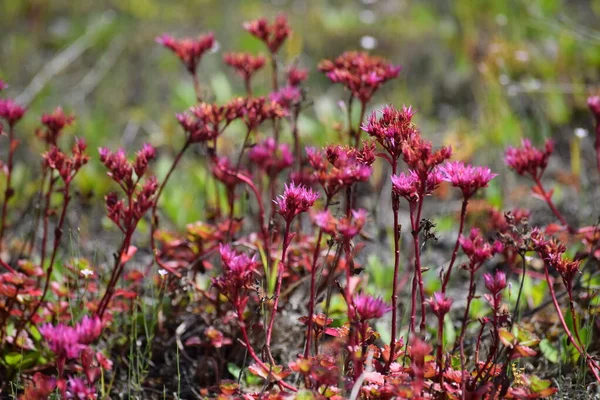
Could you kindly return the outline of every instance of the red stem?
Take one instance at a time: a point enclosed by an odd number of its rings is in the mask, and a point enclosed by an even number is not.
[[[580,354],[585,359],[597,382],[600,383],[600,377],[599,372],[600,368],[594,361],[579,345],[573,336],[565,320],[559,304],[550,278],[548,268],[548,266],[545,262],[544,269],[546,278],[550,292],[553,304],[557,312],[557,314],[565,332],[567,335],[569,340]],[[574,325],[576,323],[575,314],[573,314]]]
[[[577,230],[570,226],[564,217],[557,208],[553,202],[551,198],[551,194],[545,190],[539,177],[533,177],[536,186],[540,192],[545,201],[553,213],[561,223],[564,226],[568,229],[569,233],[574,234]]]
[[[392,191],[393,224],[394,250],[394,268],[392,294],[391,300],[392,306],[391,338],[390,345],[390,356],[387,362],[386,369],[387,371],[389,369],[390,365],[393,361],[393,357],[395,353],[397,326],[397,316],[398,296],[397,292],[399,268],[400,250],[400,230],[398,214],[399,210],[399,200]],[[397,160],[395,157],[392,161],[392,174],[395,175],[397,171]]]
[[[114,288],[122,270],[121,265],[121,261],[122,257],[125,252],[129,247],[134,229],[126,231],[125,237],[117,254],[114,267],[111,274],[107,288],[99,304],[98,309],[96,313],[99,318],[102,319],[104,313],[114,293]]]
[[[437,346],[437,363],[439,374],[439,379],[440,387],[442,391],[444,390],[443,385],[443,376],[444,372],[443,363],[443,342],[444,320],[444,315],[438,317],[438,333],[437,337],[438,341]]]
[[[464,342],[464,338],[466,330],[468,324],[470,307],[472,301],[474,297],[475,291],[475,268],[473,267],[469,270],[470,274],[469,290],[467,299],[467,303],[463,317],[462,325],[460,334],[459,338],[460,354],[461,367],[462,379],[462,398],[465,399],[466,397],[466,381],[467,379],[465,371],[465,361]]]
[[[247,96],[248,97],[252,97],[252,93],[251,82],[250,78],[246,78],[245,80],[244,78],[244,83]]]
[[[8,203],[10,199],[13,195],[13,190],[11,186],[12,180],[12,175],[14,159],[14,155],[16,148],[16,141],[13,146],[14,138],[14,126],[10,124],[8,132],[9,148],[8,152],[7,165],[7,174],[6,187],[4,193],[4,199],[2,207],[2,213],[0,219],[0,253],[2,250],[2,248],[6,224],[6,220],[8,207]]]
[[[238,304],[237,310],[238,320],[242,334],[243,339],[249,354],[258,365],[265,371],[271,371],[272,367],[267,366],[258,356],[255,352],[250,342],[247,332],[245,324],[243,320],[243,311]],[[277,380],[277,384],[293,392],[297,392],[296,388],[287,383],[282,380]]]
[[[282,258],[277,270],[278,276],[275,294],[274,297],[274,303],[272,312],[270,318],[266,335],[266,346],[267,352],[271,360],[273,359],[270,347],[274,323],[276,314],[278,309],[279,299],[281,291],[283,278],[283,274],[285,267],[285,262],[288,248],[291,241],[289,237],[291,221],[286,221],[283,243]]]
[[[299,134],[298,129],[298,119],[300,110],[300,106],[296,106],[292,120],[292,134],[294,142],[295,163],[297,168],[297,171],[300,172],[302,165],[302,158],[301,151]]]
[[[155,233],[159,225],[159,218],[157,214],[158,204],[161,195],[169,179],[181,160],[186,150],[187,150],[191,143],[190,139],[186,138],[184,145],[178,153],[175,158],[165,177],[160,185],[156,195],[152,209],[152,219],[150,237],[151,248],[154,259],[159,267],[170,272],[179,278],[181,278],[181,274],[168,266],[161,261],[158,256],[158,252],[155,239]]]
[[[201,102],[202,100],[201,88],[197,74],[195,71],[191,72],[191,73],[193,81],[194,90],[196,97],[197,102]]]
[[[43,212],[42,230],[43,230],[42,236],[42,240],[40,254],[40,265],[43,269],[45,263],[46,253],[48,238],[48,231],[51,196],[52,194],[54,185],[56,181],[53,176],[53,170],[50,170],[49,177],[49,183],[48,190],[45,197],[45,206]]]
[[[21,331],[28,323],[31,323],[35,315],[44,301],[45,298],[49,289],[52,274],[55,261],[62,235],[62,231],[66,216],[67,208],[70,201],[70,181],[65,182],[64,197],[63,205],[60,217],[57,225],[55,229],[55,236],[49,266],[46,273],[46,280],[41,298],[37,302],[26,323],[19,328],[16,336],[17,338]]]
[[[459,231],[458,232],[457,237],[451,259],[448,269],[444,277],[442,288],[442,293],[446,294],[446,288],[449,281],[453,266],[456,260],[457,255],[460,242],[460,238],[463,232],[468,202],[468,198],[465,197],[463,200],[461,210]]]
[[[361,108],[359,120],[359,125],[357,129],[354,134],[355,138],[355,147],[358,148],[360,143],[361,129],[360,127],[364,118],[364,117],[366,110],[366,104],[365,102],[361,102]]]
[[[417,284],[419,289],[421,304],[421,315],[420,330],[424,332],[426,320],[425,301],[424,284],[422,274],[420,254],[420,239],[419,235],[420,231],[420,223],[422,215],[422,211],[424,195],[424,191],[422,188],[419,195],[420,199],[417,206],[417,216],[411,215],[411,225],[414,247],[415,256],[414,273],[412,293],[411,318],[411,331],[413,331],[414,333],[416,317],[416,302]]]
[[[271,75],[272,81],[272,86],[273,92],[277,92],[278,90],[278,70],[277,61],[273,52],[270,52],[270,60],[272,71],[272,77]]]
[[[319,227],[319,231],[312,260],[311,271],[310,293],[309,304],[309,310],[307,326],[306,345],[304,355],[305,358],[309,357],[313,326],[313,320],[316,292],[316,280],[317,260],[318,260],[321,247],[321,243],[323,234],[323,230]],[[324,212],[329,208],[330,198],[328,195],[324,208]]]
[[[596,154],[597,168],[600,173],[600,116],[596,115],[596,120],[595,135],[596,133],[595,142],[595,148]]]

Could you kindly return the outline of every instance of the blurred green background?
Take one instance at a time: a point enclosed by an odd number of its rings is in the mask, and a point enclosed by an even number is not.
[[[557,140],[558,151],[568,161],[576,127],[590,131],[592,122],[585,104],[586,97],[600,89],[600,1],[522,1],[478,0],[436,1],[366,0],[359,1],[305,0],[191,0],[178,2],[166,0],[38,0],[28,1],[6,0],[0,1],[0,78],[11,84],[6,93],[30,108],[25,120],[17,127],[22,143],[20,157],[35,161],[43,147],[34,136],[40,115],[60,105],[77,116],[77,125],[68,132],[86,138],[93,154],[98,146],[123,147],[133,153],[144,140],[160,148],[161,158],[155,168],[159,177],[164,174],[183,138],[174,115],[194,103],[192,83],[176,56],[153,41],[164,32],[180,37],[214,31],[219,47],[201,62],[200,80],[216,102],[225,102],[230,96],[243,93],[242,82],[220,61],[224,51],[266,52],[261,43],[242,30],[242,22],[262,16],[272,17],[281,12],[287,13],[294,33],[281,53],[281,63],[297,62],[310,70],[309,97],[315,104],[302,116],[301,133],[306,142],[325,143],[338,140],[332,125],[345,117],[337,102],[347,97],[339,85],[332,85],[315,67],[321,59],[335,57],[344,51],[363,48],[403,66],[400,77],[383,87],[370,106],[374,109],[386,103],[411,104],[419,111],[417,120],[423,132],[436,143],[452,142],[458,158],[473,158],[502,169],[501,149],[527,135],[537,143],[550,135]],[[187,155],[180,174],[171,182],[161,203],[166,214],[178,226],[203,217],[205,202],[202,189],[206,174],[197,155]],[[82,192],[100,196],[111,187],[96,158],[77,178]],[[21,164],[16,174],[26,195],[36,192],[36,169]],[[266,68],[255,80],[258,94],[266,94],[269,76]],[[581,139],[582,158],[590,157],[591,137]],[[502,179],[488,192],[500,203],[502,196]],[[570,167],[578,174],[586,174],[575,166]]]

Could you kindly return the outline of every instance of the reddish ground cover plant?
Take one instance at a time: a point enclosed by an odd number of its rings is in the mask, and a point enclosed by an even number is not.
[[[38,135],[46,149],[41,158],[41,177],[37,199],[40,211],[28,240],[20,240],[15,224],[12,178],[19,141],[18,123],[27,111],[9,98],[0,99],[1,134],[9,141],[1,165],[5,178],[0,223],[0,370],[2,394],[9,390],[9,381],[25,382],[12,390],[21,399],[67,398],[82,399],[108,398],[131,389],[132,369],[151,386],[151,363],[139,364],[167,347],[158,337],[175,337],[171,349],[194,365],[193,348],[207,366],[196,398],[298,399],[447,399],[546,398],[558,391],[549,380],[524,372],[515,359],[538,357],[539,338],[521,314],[525,278],[542,280],[563,333],[593,380],[600,384],[600,364],[581,329],[590,316],[582,305],[593,300],[593,295],[581,293],[580,274],[586,265],[597,265],[600,236],[596,225],[578,227],[564,216],[541,180],[555,148],[550,140],[540,150],[525,138],[520,147],[506,149],[506,166],[533,182],[532,194],[545,202],[556,221],[543,226],[529,227],[527,210],[494,211],[488,227],[468,227],[469,204],[499,175],[484,166],[474,166],[462,160],[451,161],[452,147],[435,148],[413,121],[416,111],[411,107],[389,105],[366,116],[370,102],[384,83],[399,77],[400,69],[386,59],[361,52],[346,52],[334,60],[321,61],[318,69],[348,90],[346,144],[302,148],[298,119],[307,102],[303,87],[308,71],[293,65],[282,70],[278,52],[292,32],[285,16],[280,15],[272,23],[262,18],[243,26],[267,47],[272,85],[268,96],[255,97],[251,81],[267,62],[264,56],[230,52],[222,58],[243,80],[246,95],[223,104],[210,103],[200,87],[201,59],[216,43],[212,34],[178,40],[164,34],[156,41],[175,53],[191,75],[198,103],[175,116],[183,131],[184,143],[161,182],[150,173],[158,151],[146,143],[128,160],[125,150],[98,149],[98,157],[88,157],[84,140],[74,138],[71,153],[60,150],[63,133],[75,120],[60,108],[42,116]],[[73,179],[88,162],[101,162],[118,191],[105,196],[106,214],[120,236],[112,264],[102,268],[82,257],[70,259],[64,249],[63,232],[72,201]],[[184,174],[178,166],[192,145],[205,154],[206,168],[225,201],[214,199],[204,221],[190,222],[185,233],[169,231],[160,226],[160,199],[173,174]],[[389,236],[393,268],[389,297],[369,292],[362,254],[369,244],[369,220],[364,191],[372,183],[375,166],[384,173],[391,204],[392,231]],[[424,267],[423,247],[435,238],[424,199],[432,198],[441,185],[457,188],[461,205],[452,246],[435,272]],[[235,122],[242,126],[244,139],[236,155],[221,149],[220,138]],[[148,300],[148,286],[156,292],[151,322],[123,318],[146,313],[140,304]],[[600,173],[600,97],[587,101],[596,123],[598,167]],[[129,266],[146,239],[149,243],[146,273]],[[120,337],[120,323],[144,327],[146,343],[138,333]],[[187,335],[186,315],[196,315],[202,328]],[[508,298],[513,284],[519,290],[513,312]],[[354,101],[360,102],[358,124],[352,114]],[[468,286],[456,282],[461,270],[466,272]],[[407,210],[408,226],[401,226],[400,210]],[[526,268],[535,258],[543,273]],[[484,315],[474,318],[472,311],[477,302]],[[408,230],[409,246],[401,245],[403,230]],[[455,340],[447,338],[454,327],[459,332]],[[567,249],[580,243],[574,257]],[[428,281],[439,282],[433,291]],[[172,321],[184,321],[173,329]]]

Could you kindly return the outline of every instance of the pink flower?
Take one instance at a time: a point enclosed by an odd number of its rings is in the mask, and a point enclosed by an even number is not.
[[[451,157],[452,151],[451,147],[447,146],[434,151],[432,144],[430,141],[423,138],[418,133],[410,136],[404,141],[401,144],[402,157],[409,167],[416,172],[421,177],[427,174],[429,174],[440,164]]]
[[[102,322],[100,318],[96,316],[90,317],[86,315],[82,319],[75,327],[75,329],[78,339],[79,343],[88,345],[95,341],[102,333],[103,326]]]
[[[188,134],[188,140],[193,143],[205,142],[217,138],[224,128],[234,120],[241,117],[242,111],[239,107],[239,103],[235,101],[222,107],[211,103],[202,103],[192,106],[185,112],[176,115],[178,122]]]
[[[215,41],[213,33],[209,33],[200,36],[196,39],[190,38],[180,39],[176,39],[169,35],[165,34],[157,38],[156,42],[169,49],[176,54],[179,59],[183,62],[187,69],[191,74],[195,74],[199,63],[204,54],[213,48]]]
[[[293,156],[287,144],[281,144],[277,145],[272,137],[270,137],[255,145],[248,153],[250,160],[254,162],[259,168],[266,172],[271,176],[275,176],[285,169],[291,166],[293,162]]]
[[[453,186],[461,189],[465,199],[472,197],[478,189],[487,187],[489,182],[498,174],[493,174],[489,168],[480,166],[475,167],[471,165],[466,165],[462,162],[457,161],[453,162],[448,162],[439,168],[444,180],[450,182]]]
[[[57,107],[52,113],[47,114],[43,114],[41,118],[41,122],[46,128],[45,132],[39,134],[48,144],[55,145],[60,134],[65,127],[72,125],[75,119],[74,115],[66,115],[63,111],[61,107]]]
[[[439,318],[443,318],[450,310],[453,300],[448,298],[444,294],[440,292],[436,292],[428,301],[433,313]]]
[[[215,159],[211,170],[216,179],[223,183],[229,191],[233,190],[236,186],[242,182],[236,175],[235,168],[227,157],[223,156]],[[241,170],[239,173],[243,173]]]
[[[336,234],[336,229],[338,221],[331,213],[329,209],[324,211],[316,212],[312,217],[313,221],[314,221],[315,225],[322,229],[326,233],[332,235]]]
[[[536,227],[531,234],[531,238],[534,244],[535,249],[545,263],[557,270],[564,282],[567,289],[571,289],[573,280],[577,273],[579,273],[579,268],[582,260],[570,260],[565,256],[566,250],[566,246],[561,242],[554,238],[548,240],[544,236]]]
[[[313,206],[319,195],[311,189],[300,185],[296,186],[293,182],[289,185],[285,184],[284,194],[273,200],[278,208],[277,212],[282,216],[287,223],[290,223],[296,215],[308,211],[309,208]]]
[[[484,280],[486,288],[489,291],[495,296],[496,295],[506,288],[507,285],[505,272],[500,271],[496,271],[495,275],[488,274],[484,274]]]
[[[0,118],[4,119],[10,127],[14,126],[24,115],[26,110],[11,99],[0,99]]]
[[[94,384],[90,383],[86,383],[82,378],[76,377],[72,377],[68,379],[68,389],[66,394],[69,399],[73,399],[88,400],[96,399],[96,392]]]
[[[402,173],[398,175],[391,175],[392,187],[392,191],[397,195],[404,198],[409,202],[415,202],[419,201],[419,197],[420,179],[414,171],[410,171],[408,174]]]
[[[40,332],[48,343],[51,350],[59,360],[74,359],[78,358],[82,350],[100,336],[102,329],[102,325],[101,320],[97,317],[92,318],[85,316],[79,323],[72,327],[61,324],[54,326],[48,323],[43,325],[39,328]]]
[[[354,296],[352,301],[355,307],[357,313],[360,319],[364,321],[371,319],[376,319],[381,317],[388,312],[391,311],[391,307],[380,298],[364,294],[360,294]]]
[[[235,70],[238,75],[242,77],[245,81],[249,81],[256,72],[263,68],[265,64],[265,60],[264,56],[257,56],[247,53],[226,53],[223,57],[224,62]]]
[[[0,91],[1,91],[7,88],[8,86],[4,81],[0,80]]]
[[[139,177],[143,176],[146,172],[150,161],[156,158],[156,151],[153,146],[147,143],[144,143],[141,150],[136,153],[136,157],[133,163],[133,167],[136,174]]]
[[[283,109],[288,109],[294,105],[298,104],[302,98],[302,93],[298,87],[290,86],[284,86],[277,92],[272,93],[269,95],[269,99],[274,102],[280,105]]]
[[[587,103],[590,110],[598,122],[599,124],[600,122],[600,96],[591,96],[587,99]]]
[[[231,101],[227,106],[227,114],[233,114],[242,119],[248,130],[252,131],[259,127],[264,121],[286,116],[286,111],[278,103],[261,96],[262,97],[248,98],[237,98]]]
[[[39,329],[41,334],[48,343],[50,349],[58,359],[66,360],[67,359],[77,359],[85,346],[79,343],[79,336],[75,328],[60,324],[54,326],[49,323],[42,325]]]
[[[313,178],[323,186],[327,196],[332,197],[343,187],[352,185],[359,182],[368,180],[372,172],[370,165],[374,162],[374,145],[364,142],[362,149],[347,146],[333,145],[325,147],[323,152],[311,147],[306,148],[307,156],[309,163],[313,169]]]
[[[470,262],[469,268],[476,269],[480,267],[483,263],[492,258],[494,254],[502,252],[503,248],[502,244],[499,242],[495,242],[492,244],[484,240],[479,229],[473,228],[468,236],[461,235],[459,241],[464,253],[469,258]]]
[[[418,134],[417,128],[412,121],[415,111],[411,106],[403,106],[402,109],[396,109],[394,106],[388,105],[381,110],[379,118],[377,112],[374,112],[368,117],[367,122],[363,124],[361,128],[378,142],[388,153],[392,159],[398,159],[402,153],[402,144],[411,136]]]
[[[345,240],[349,240],[359,234],[366,222],[367,211],[363,209],[359,209],[357,210],[351,210],[350,218],[345,216],[340,219],[334,217],[329,210],[327,210],[315,213],[312,217],[315,224],[324,231],[324,232],[333,236],[339,236]]]
[[[351,217],[344,217],[338,221],[337,229],[340,234],[345,240],[349,240],[358,235],[364,226],[366,222],[366,218],[367,214],[366,210],[362,209],[356,210],[351,210]]]
[[[244,290],[251,284],[257,263],[254,257],[250,258],[247,254],[237,252],[228,245],[220,244],[220,253],[223,270],[222,274],[218,277],[213,279],[213,285],[221,291],[234,305],[238,305],[240,301],[247,301],[247,295]]]
[[[308,78],[308,70],[294,66],[292,66],[287,72],[287,77],[288,85],[292,87],[297,87]]]
[[[118,183],[123,182],[130,189],[133,185],[133,168],[126,157],[124,149],[120,149],[113,153],[107,147],[99,148],[100,161],[105,165],[105,167],[109,170],[108,175]]]
[[[547,140],[543,150],[533,147],[529,139],[523,139],[520,148],[509,147],[505,153],[505,163],[512,169],[520,175],[525,175],[529,174],[534,180],[540,179],[547,166],[550,155],[553,153],[554,147],[552,140]]]
[[[442,177],[438,169],[436,168],[427,175],[427,178],[424,186],[422,185],[420,176],[416,172],[411,170],[408,174],[402,173],[398,175],[392,175],[392,191],[397,195],[406,199],[410,203],[414,203],[421,200],[420,195],[427,196],[432,194],[442,181]]]
[[[83,139],[77,139],[73,147],[71,157],[61,151],[56,146],[52,146],[49,151],[43,154],[44,163],[46,167],[57,171],[62,179],[66,183],[70,183],[81,167],[89,162],[89,157],[85,152],[87,147]]]
[[[346,87],[350,92],[364,104],[369,101],[382,84],[398,76],[401,68],[390,63],[386,60],[380,57],[372,56],[364,52],[351,51],[344,53],[334,60],[325,60],[319,63],[319,68],[333,83],[340,83]]]
[[[264,18],[262,18],[249,22],[244,23],[244,28],[252,35],[263,42],[269,49],[272,54],[277,53],[279,49],[291,32],[286,16],[282,14],[277,16],[273,24],[269,25],[268,21]]]

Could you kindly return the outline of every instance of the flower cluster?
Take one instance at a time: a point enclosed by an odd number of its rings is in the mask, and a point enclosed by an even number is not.
[[[505,289],[507,285],[506,276],[504,272],[500,271],[496,271],[493,275],[488,273],[484,274],[484,281],[486,289],[494,296],[497,296],[501,291]]]
[[[271,100],[268,100],[262,96],[261,97],[241,98],[234,99],[229,105],[231,114],[239,115],[249,131],[253,131],[261,125],[264,121],[284,117],[286,114],[285,110],[277,103]]]
[[[87,146],[83,139],[77,139],[72,149],[72,156],[69,156],[61,151],[58,147],[52,146],[50,150],[43,155],[45,165],[49,168],[57,171],[62,179],[66,184],[70,183],[81,167],[89,162],[89,156],[85,153]]]
[[[383,58],[370,55],[364,52],[349,51],[342,54],[334,60],[325,60],[320,63],[318,67],[333,83],[340,83],[346,87],[352,94],[355,97],[364,104],[368,103],[374,94],[381,85],[390,80],[397,77],[401,68],[390,63]]]
[[[228,192],[232,192],[236,186],[243,182],[238,178],[236,173],[236,169],[228,158],[224,156],[225,157],[221,157],[215,158],[212,166],[211,171],[215,178],[224,184]],[[242,170],[237,172],[244,173]]]
[[[427,301],[430,306],[432,311],[438,318],[443,319],[445,315],[449,312],[453,301],[452,299],[447,297],[444,293],[439,292],[435,292],[433,296]]]
[[[379,116],[377,112],[372,112],[369,116],[366,123],[362,125],[361,129],[376,140],[386,151],[392,161],[396,161],[401,157],[404,143],[410,138],[418,135],[418,131],[415,125],[412,121],[415,111],[410,107],[403,106],[401,110],[391,106],[385,106],[381,111]]]
[[[260,169],[264,171],[270,176],[275,176],[285,169],[291,166],[294,160],[291,152],[287,144],[276,144],[274,138],[270,137],[253,146],[248,155],[251,161],[255,163]]]
[[[569,291],[572,287],[573,280],[578,272],[582,260],[570,260],[565,256],[566,250],[566,245],[555,238],[547,239],[542,232],[535,228],[531,233],[531,238],[533,242],[535,250],[545,263],[549,266],[553,267],[560,275]]]
[[[415,171],[411,170],[407,173],[399,173],[401,174],[391,176],[392,186],[392,190],[396,195],[404,198],[411,204],[416,203],[422,200],[422,196],[428,196],[432,194],[442,181],[442,176],[438,168],[435,168],[432,172],[427,175],[424,186],[421,183],[421,179]]]
[[[443,147],[434,151],[431,142],[423,137],[419,134],[414,134],[406,138],[408,139],[401,144],[403,161],[413,170],[417,173],[423,182],[424,182],[429,174],[433,173],[436,167],[450,158],[452,154],[452,150],[450,146]]]
[[[311,147],[307,147],[306,150],[308,161],[313,170],[312,176],[323,188],[327,196],[331,198],[343,187],[350,186],[358,182],[362,182],[368,180],[372,172],[371,166],[375,159],[375,148],[373,143],[368,143],[364,142],[361,149],[348,146],[332,145],[325,147],[323,152]]]
[[[220,255],[223,268],[223,273],[218,277],[213,279],[213,285],[231,301],[235,306],[239,305],[237,301],[247,301],[247,296],[243,295],[252,281],[257,265],[256,260],[243,253],[239,253],[234,250],[228,245],[220,245]]]
[[[473,228],[468,236],[461,235],[459,241],[464,253],[469,259],[468,269],[473,271],[476,270],[488,260],[492,258],[494,254],[501,253],[503,249],[502,243],[497,241],[490,243],[484,239],[479,229]]]
[[[505,163],[519,175],[529,175],[535,180],[539,180],[543,174],[547,166],[549,158],[553,152],[554,146],[552,140],[546,140],[543,150],[533,147],[529,139],[523,139],[519,148],[511,147],[508,148],[505,153]]]
[[[258,71],[263,68],[265,64],[265,60],[264,56],[257,56],[247,53],[226,53],[223,57],[224,62],[235,70],[238,75],[242,77],[245,82],[249,82],[254,74]]]
[[[287,82],[289,86],[293,87],[297,87],[308,78],[308,70],[294,66],[291,66],[287,72]]]
[[[73,327],[67,326],[63,324],[53,325],[48,323],[43,325],[39,328],[40,332],[48,343],[50,349],[54,354],[60,367],[61,362],[63,366],[66,360],[71,359],[77,359],[85,348],[99,337],[103,328],[101,320],[97,317],[84,316],[82,320]]]
[[[198,66],[204,54],[213,48],[215,44],[214,34],[209,33],[208,34],[202,35],[195,39],[194,38],[176,39],[171,36],[166,34],[161,36],[156,39],[156,42],[173,51],[183,63],[187,69],[191,74],[195,75]]]
[[[360,233],[366,222],[367,211],[363,209],[355,210],[351,210],[350,216],[345,216],[339,219],[334,217],[329,209],[318,212],[313,215],[313,219],[316,225],[328,234],[335,237],[339,235],[344,240],[350,240]]]
[[[600,123],[600,96],[596,95],[598,96],[590,96],[587,101],[588,107],[592,113],[596,120],[599,125]]]
[[[269,99],[274,102],[281,106],[285,110],[289,110],[293,106],[299,104],[302,99],[302,94],[301,90],[297,87],[293,86],[284,86],[277,91],[270,94]]]
[[[57,141],[64,128],[72,125],[75,120],[74,116],[65,114],[61,107],[57,107],[52,113],[43,114],[41,118],[41,122],[46,129],[37,131],[36,134],[49,145],[57,146]]]
[[[242,116],[242,111],[236,103],[232,102],[223,106],[219,106],[211,103],[201,103],[190,107],[188,111],[177,114],[177,120],[188,136],[189,143],[198,143],[216,139],[225,128],[234,120]]]
[[[275,18],[275,21],[271,24],[269,24],[266,18],[260,18],[256,20],[245,23],[244,28],[252,35],[263,42],[268,47],[270,52],[273,54],[277,53],[281,46],[291,33],[291,30],[285,15],[281,14]]]
[[[120,149],[116,152],[112,152],[106,147],[99,149],[100,160],[105,166],[109,170],[108,175],[116,182],[123,186],[126,191],[133,189],[137,181],[141,179],[146,172],[149,164],[156,156],[155,148],[148,144],[144,144],[141,150],[136,153],[136,157],[132,163],[127,159],[124,150]],[[137,176],[134,182],[134,171]]]
[[[492,173],[488,167],[467,165],[459,161],[449,162],[440,167],[440,171],[445,181],[450,182],[453,186],[461,189],[465,199],[471,198],[479,189],[487,187],[489,183],[497,174]]]
[[[158,182],[154,176],[147,177],[143,184],[139,183],[147,171],[149,162],[156,157],[155,149],[147,143],[136,154],[133,163],[126,158],[124,150],[121,149],[114,153],[106,148],[99,148],[100,160],[109,171],[108,175],[123,189],[127,198],[132,199],[126,204],[124,200],[119,200],[118,195],[114,192],[109,193],[105,199],[109,218],[125,233],[133,231],[139,221],[154,204],[154,196],[158,188]],[[134,181],[134,171],[137,176]]]
[[[381,318],[385,314],[391,310],[391,307],[387,304],[379,297],[373,297],[369,295],[365,294],[354,295],[352,302],[355,308],[357,314],[361,321],[365,321],[370,319],[374,319]]]
[[[273,200],[277,207],[277,213],[281,215],[288,224],[299,214],[308,211],[312,207],[319,196],[318,193],[301,185],[296,185],[293,183],[285,184],[284,194]]]
[[[7,98],[8,99],[0,99],[0,119],[4,119],[9,126],[9,127],[13,127],[24,115],[26,110],[11,99]]]

